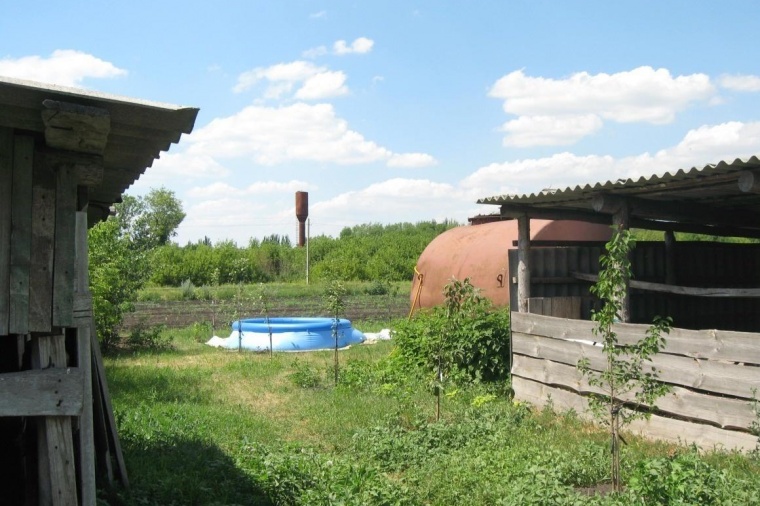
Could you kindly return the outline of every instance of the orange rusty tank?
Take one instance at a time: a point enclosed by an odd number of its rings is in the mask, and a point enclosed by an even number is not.
[[[517,219],[458,227],[443,233],[430,242],[418,259],[416,270],[424,278],[418,295],[420,276],[415,273],[410,296],[410,302],[413,308],[428,307],[443,304],[444,298],[442,293],[444,286],[454,278],[461,280],[466,278],[497,306],[509,305],[510,300],[508,262],[508,250],[516,248],[512,243],[518,239]],[[530,224],[531,240],[574,241],[608,241],[611,235],[611,226],[575,221],[554,221],[533,219]]]

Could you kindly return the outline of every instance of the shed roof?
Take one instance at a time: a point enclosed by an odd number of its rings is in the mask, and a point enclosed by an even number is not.
[[[89,190],[90,216],[102,219],[111,205],[121,201],[121,196],[144,172],[163,151],[167,151],[173,143],[177,143],[182,135],[192,131],[199,109],[142,100],[78,89],[9,78],[0,76],[0,127],[7,127],[45,135],[49,135],[51,125],[49,119],[62,111],[97,118],[105,118],[109,128],[101,129],[105,136],[97,146],[84,146],[83,153],[102,158],[103,174],[102,181]]]
[[[500,205],[500,218],[509,219],[522,215],[546,219],[573,219],[609,224],[613,215],[625,201],[630,209],[631,227],[692,232],[728,236],[760,237],[760,161],[755,155],[745,160],[737,159],[732,162],[722,161],[715,164],[640,178],[605,182],[528,194],[495,196],[477,200],[482,204]]]

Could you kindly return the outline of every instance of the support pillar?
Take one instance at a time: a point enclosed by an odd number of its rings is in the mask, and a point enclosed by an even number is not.
[[[528,313],[528,300],[530,297],[530,285],[531,281],[530,262],[530,219],[528,215],[521,215],[518,219],[518,270],[517,274],[518,284],[517,292],[518,296],[518,311],[524,313]]]

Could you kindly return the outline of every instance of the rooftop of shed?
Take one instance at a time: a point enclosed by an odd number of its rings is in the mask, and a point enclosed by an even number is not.
[[[90,220],[104,219],[111,205],[121,201],[121,196],[144,172],[163,151],[168,151],[172,143],[177,143],[183,133],[187,134],[192,131],[199,109],[130,98],[91,91],[15,79],[0,76],[0,126],[44,135],[48,146],[64,151],[80,153],[84,157],[89,157],[103,169],[102,180],[89,188]]]
[[[545,219],[572,219],[600,223],[610,223],[612,214],[618,211],[624,202],[629,207],[631,227],[647,229],[682,231],[725,236],[760,237],[760,161],[755,155],[745,160],[724,161],[699,167],[640,178],[603,182],[521,195],[503,195],[479,199],[478,204],[500,205],[500,218],[509,219],[523,215]]]

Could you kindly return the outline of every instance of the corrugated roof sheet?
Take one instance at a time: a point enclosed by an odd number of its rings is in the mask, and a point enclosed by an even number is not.
[[[502,195],[480,199],[477,203],[501,206],[501,216],[508,217],[520,213],[551,219],[586,219],[599,222],[600,211],[594,209],[595,201],[604,196],[624,198],[639,205],[633,206],[632,217],[655,220],[655,224],[669,222],[697,224],[720,227],[738,227],[732,233],[747,230],[756,235],[760,233],[760,190],[742,191],[739,186],[739,178],[751,174],[757,173],[755,180],[760,188],[760,160],[756,155],[745,160],[737,159],[731,162],[724,161],[694,168],[634,179],[601,182],[557,190],[519,195]]]

